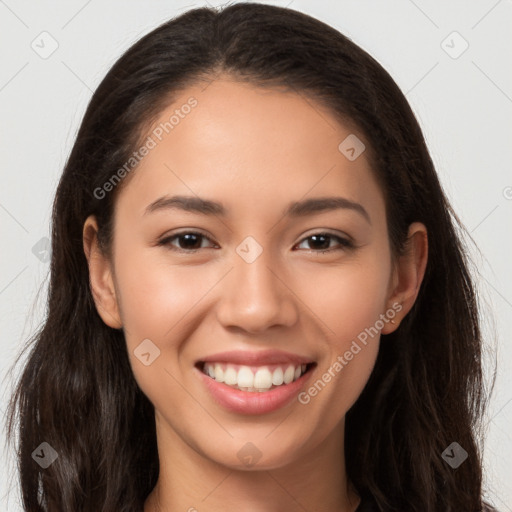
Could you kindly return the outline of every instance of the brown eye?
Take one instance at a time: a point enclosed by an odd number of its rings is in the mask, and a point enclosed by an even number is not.
[[[204,240],[209,240],[211,243],[211,240],[203,234],[199,232],[181,232],[165,238],[159,242],[159,245],[167,246],[171,249],[176,251],[192,253],[197,251],[198,249],[203,248],[201,242]],[[171,243],[176,239],[178,247],[173,243]]]
[[[307,241],[310,246],[310,250],[323,253],[340,250],[348,248],[354,248],[353,243],[349,240],[345,238],[335,235],[328,233],[316,233],[318,234],[311,235],[304,239],[301,244]],[[338,247],[331,248],[329,243],[333,240],[338,240]]]

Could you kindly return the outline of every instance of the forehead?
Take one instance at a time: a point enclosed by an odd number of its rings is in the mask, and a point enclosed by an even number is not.
[[[347,158],[345,141],[364,140],[363,135],[337,120],[331,112],[303,94],[260,87],[224,78],[207,83],[198,83],[180,92],[171,105],[163,109],[145,136],[149,150],[141,160],[121,196],[130,196],[130,202],[141,208],[165,193],[176,193],[221,199],[226,203],[236,202],[240,208],[253,215],[259,206],[282,205],[309,195],[316,196],[339,192],[349,199],[360,202],[364,197],[376,207],[383,206],[382,197],[369,165],[368,154],[365,150],[355,160]]]

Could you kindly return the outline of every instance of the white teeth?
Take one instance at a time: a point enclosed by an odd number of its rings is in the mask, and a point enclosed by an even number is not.
[[[224,372],[221,366],[219,365],[215,365],[214,370],[214,376],[210,375],[211,371],[209,367],[209,374],[212,378],[213,376],[217,382],[224,382]]]
[[[295,373],[295,369],[294,367],[290,365],[286,370],[284,374],[284,383],[287,384],[291,383],[293,381]]]
[[[254,385],[254,375],[249,367],[243,366],[239,369],[238,374],[237,383],[239,387],[243,387],[252,388]]]
[[[265,367],[258,370],[254,377],[254,387],[258,389],[270,389],[272,385],[272,375],[268,368]]]
[[[282,368],[278,368],[276,369],[275,369],[272,375],[272,384],[278,386],[283,384],[284,380],[284,376]]]
[[[225,372],[224,373],[224,382],[228,385],[236,385],[237,383],[237,372],[232,366],[228,366]],[[218,366],[220,365],[215,365]]]
[[[256,374],[247,366],[242,366],[236,367],[230,364],[227,365],[218,363],[204,363],[203,372],[217,381],[235,387],[244,391],[255,392],[264,392],[281,385],[290,383],[297,379],[306,371],[307,365],[304,364],[295,366],[291,364],[286,366],[277,366],[272,372],[268,367],[264,366],[257,369]]]

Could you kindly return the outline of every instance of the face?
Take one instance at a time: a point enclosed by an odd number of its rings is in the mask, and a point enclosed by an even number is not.
[[[127,180],[116,199],[112,259],[91,264],[98,297],[110,288],[112,301],[97,299],[98,309],[107,324],[123,328],[134,377],[156,410],[158,436],[171,444],[184,443],[202,458],[234,469],[247,467],[247,455],[257,459],[260,470],[281,467],[305,457],[343,429],[345,413],[358,398],[370,375],[378,352],[380,335],[396,328],[390,321],[402,306],[393,306],[398,279],[392,265],[383,195],[373,176],[364,150],[358,157],[354,136],[365,144],[364,135],[338,122],[329,112],[302,95],[261,88],[223,78],[188,88],[164,111],[149,133],[151,148]],[[188,202],[171,199],[175,196],[187,196]],[[338,200],[324,203],[311,201],[328,198]]]

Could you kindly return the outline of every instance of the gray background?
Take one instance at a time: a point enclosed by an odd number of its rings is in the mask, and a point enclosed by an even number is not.
[[[510,340],[512,329],[512,276],[509,265],[512,242],[512,143],[512,85],[511,66],[512,32],[512,4],[511,0],[454,1],[398,0],[394,1],[346,0],[278,0],[265,3],[290,7],[310,14],[337,28],[371,54],[389,71],[409,100],[419,120],[445,190],[481,252],[471,249],[478,273],[488,368],[492,368],[491,350],[498,349],[498,379],[486,422],[485,483],[490,500],[502,511],[512,511],[512,432],[512,350]],[[6,373],[25,339],[33,333],[43,318],[48,268],[46,239],[49,235],[49,223],[53,194],[89,98],[104,75],[125,49],[158,24],[194,6],[208,5],[203,2],[178,1],[72,0],[30,2],[19,0],[0,0],[0,97],[1,119],[0,158],[0,224],[1,228],[0,297],[2,395],[0,402],[0,414],[5,418],[5,408],[12,386],[12,377]],[[13,454],[2,445],[0,473],[0,510],[20,511]],[[214,0],[209,5],[222,5]]]

